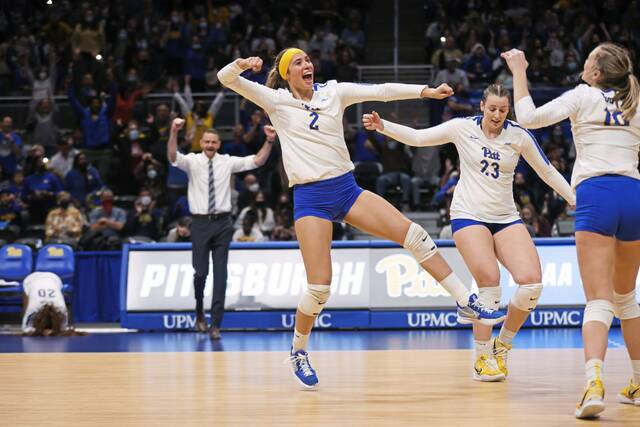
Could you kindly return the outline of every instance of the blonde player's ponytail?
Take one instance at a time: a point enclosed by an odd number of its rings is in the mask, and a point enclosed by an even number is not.
[[[614,103],[621,109],[623,117],[626,121],[630,121],[636,114],[640,97],[640,84],[637,78],[633,73],[633,65],[628,52],[624,47],[611,43],[603,43],[596,48],[595,56],[596,66],[603,76],[602,80],[597,83],[601,88],[614,90],[616,93],[613,99]]]
[[[628,90],[620,92],[624,94],[621,98],[622,101],[621,106],[622,113],[626,120],[631,120],[635,115],[637,110],[638,104],[640,97],[640,84],[636,76],[630,73],[628,76]]]
[[[275,89],[283,88],[285,89],[289,89],[288,82],[280,76],[278,69],[281,59],[283,55],[288,49],[284,49],[279,52],[275,59],[272,67],[267,76],[266,86]]]

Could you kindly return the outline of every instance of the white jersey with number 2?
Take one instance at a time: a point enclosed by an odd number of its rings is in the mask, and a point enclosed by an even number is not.
[[[246,79],[239,75],[244,71],[233,61],[218,72],[220,82],[265,110],[277,132],[281,143],[283,163],[290,185],[326,180],[345,174],[354,168],[344,139],[343,120],[343,112],[349,105],[366,101],[388,101],[420,98],[425,85],[414,85],[391,83],[375,85],[368,85],[349,83],[339,83],[334,80],[322,84],[314,83],[312,99],[308,101],[297,99],[286,89],[273,89]]]

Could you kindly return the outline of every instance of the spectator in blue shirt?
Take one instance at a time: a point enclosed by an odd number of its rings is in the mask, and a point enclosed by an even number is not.
[[[103,183],[97,169],[88,164],[85,153],[79,153],[74,157],[72,169],[66,175],[64,179],[64,189],[70,193],[71,197],[82,205],[85,205],[87,195],[98,191],[103,188]]]
[[[9,115],[3,118],[0,128],[0,164],[7,175],[13,175],[17,167],[21,155],[22,139],[20,135],[13,130],[13,120]]]
[[[490,80],[492,73],[492,66],[490,57],[487,55],[485,47],[480,43],[476,43],[471,50],[471,54],[462,67],[467,73],[470,82],[487,82]]]
[[[88,161],[96,166],[101,176],[107,176],[109,169],[111,159],[110,140],[110,118],[112,114],[116,97],[113,86],[111,94],[106,102],[102,98],[95,97],[90,100],[88,107],[83,107],[77,98],[74,90],[71,85],[68,92],[69,101],[74,109],[82,127],[84,136],[84,146]]]
[[[171,214],[171,220],[191,215],[187,197],[183,195],[183,196],[179,197],[176,202]]]
[[[0,229],[4,229],[8,228],[12,225],[19,227],[20,226],[21,218],[20,213],[22,209],[20,205],[16,200],[14,196],[7,188],[0,189]],[[15,230],[19,232],[19,229]]]
[[[205,89],[205,75],[207,68],[207,57],[205,53],[199,37],[197,36],[193,36],[191,41],[191,45],[189,49],[187,49],[185,57],[185,74],[191,76],[190,85],[194,92],[203,92]]]
[[[432,202],[432,206],[439,206],[444,204],[447,195],[452,195],[459,180],[459,173],[456,171],[452,171],[449,176],[449,179],[440,189],[434,196]]]
[[[379,162],[379,150],[384,144],[384,136],[376,132],[363,131],[358,131],[356,138],[356,143],[354,157],[354,162]]]

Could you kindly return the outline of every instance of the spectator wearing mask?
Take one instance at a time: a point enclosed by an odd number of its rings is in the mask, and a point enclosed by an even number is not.
[[[164,167],[149,153],[144,153],[142,157],[142,162],[139,163],[134,172],[135,177],[138,184],[138,188],[143,188],[149,191],[155,200],[164,200],[164,195],[166,191]]]
[[[55,89],[57,76],[56,63],[57,58],[55,52],[55,50],[51,49],[49,55],[49,69],[42,65],[38,70],[35,76],[34,75],[30,68],[28,71],[28,78],[32,85],[32,105],[36,105],[43,99],[47,98],[51,99],[55,94]]]
[[[65,191],[61,191],[57,196],[57,207],[50,211],[46,218],[45,227],[45,237],[48,243],[67,243],[75,247],[80,239],[85,224],[85,220],[82,214],[71,202],[71,197],[69,193]]]
[[[123,229],[125,227],[127,216],[124,210],[113,205],[113,192],[107,189],[102,191],[100,196],[101,206],[97,207],[91,212],[89,217],[91,230],[96,233],[100,234],[107,237],[117,237]]]
[[[251,212],[254,218],[255,223],[263,234],[267,236],[270,235],[271,231],[275,225],[273,210],[266,205],[266,200],[264,192],[260,191],[255,192],[255,196],[250,205],[244,208],[239,214],[235,224],[236,229],[243,224],[244,217]]]
[[[56,196],[63,188],[59,179],[54,173],[48,172],[43,157],[38,157],[34,165],[35,173],[26,177],[23,192],[23,199],[27,202],[30,216],[30,222],[33,224],[43,224],[46,218],[47,212],[55,206]]]
[[[165,240],[167,242],[191,242],[191,231],[190,229],[192,221],[190,217],[186,216],[179,219],[175,227],[170,230]]]
[[[243,183],[242,187],[239,192],[237,203],[237,207],[238,211],[242,211],[246,207],[248,206],[255,197],[255,195],[260,189],[260,185],[256,176],[251,173],[247,173],[243,179],[242,183]]]
[[[21,150],[23,145],[21,136],[17,132],[13,130],[13,119],[9,116],[5,116],[2,121],[0,128],[0,164],[7,175],[13,175],[19,163],[21,156]]]
[[[129,213],[126,226],[127,234],[131,236],[142,236],[147,237],[153,240],[158,240],[162,224],[161,217],[155,209],[155,202],[148,191],[142,191],[139,197],[134,203],[134,209]]]
[[[87,156],[81,152],[74,157],[72,169],[66,174],[64,182],[64,187],[70,194],[72,198],[82,205],[85,205],[86,201],[87,195],[94,193],[103,188],[104,185],[97,169],[92,166],[88,163]]]
[[[256,219],[254,213],[250,212],[244,216],[241,222],[241,227],[237,229],[234,233],[232,237],[232,241],[237,242],[258,242],[266,240],[263,234],[260,230],[256,223]]]
[[[53,156],[48,164],[49,169],[62,179],[65,178],[68,172],[72,169],[75,158],[79,152],[77,149],[73,148],[73,139],[70,135],[59,139],[57,145],[57,151]]]

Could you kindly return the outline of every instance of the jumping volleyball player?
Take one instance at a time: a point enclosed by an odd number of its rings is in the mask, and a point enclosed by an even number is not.
[[[363,115],[363,123],[368,130],[375,130],[405,144],[421,147],[439,145],[452,142],[456,145],[461,161],[460,179],[454,191],[451,207],[451,225],[456,245],[479,288],[479,298],[482,304],[496,310],[501,299],[500,276],[497,260],[510,272],[518,286],[509,303],[507,316],[498,336],[492,339],[492,327],[479,324],[473,325],[476,355],[473,378],[482,381],[500,381],[508,375],[507,356],[512,347],[512,340],[536,305],[542,291],[540,260],[532,240],[517,211],[513,196],[513,176],[521,154],[541,178],[571,205],[575,205],[575,197],[572,189],[562,176],[549,162],[531,133],[507,118],[510,110],[510,94],[503,86],[493,84],[484,90],[480,105],[482,116],[453,119],[432,128],[417,130],[381,119],[376,112]]]
[[[381,197],[358,187],[352,173],[353,168],[343,135],[343,115],[345,108],[355,103],[367,101],[388,101],[426,97],[441,99],[451,95],[453,91],[446,84],[432,90],[426,86],[389,83],[378,85],[362,85],[332,81],[315,85],[313,65],[305,51],[289,47],[278,54],[265,86],[249,81],[239,75],[246,69],[261,70],[262,60],[257,57],[236,60],[221,69],[217,76],[223,84],[256,104],[265,110],[280,137],[284,167],[290,184],[294,187],[294,212],[295,226],[309,285],[298,303],[290,361],[294,375],[304,387],[313,388],[318,384],[318,378],[308,359],[307,343],[315,318],[322,310],[330,295],[332,221],[344,221],[371,234],[399,243],[412,253],[418,261],[457,301],[459,318],[493,325],[505,318],[503,313],[485,308],[476,295],[469,292],[439,253],[432,239],[422,227],[412,222]]]
[[[633,377],[629,385],[620,392],[618,397],[621,402],[640,405],[640,309],[636,300],[635,284],[640,264],[640,174],[638,170],[638,157],[640,149],[640,119],[638,111],[640,88],[628,52],[622,47],[609,43],[596,46],[585,61],[582,79],[588,84],[582,84],[537,109],[529,95],[526,76],[527,62],[523,53],[515,49],[502,54],[513,74],[516,116],[522,125],[531,128],[546,127],[570,117],[577,156],[572,175],[572,185],[576,190],[576,245],[581,277],[587,301],[583,321],[583,337],[587,386],[575,412],[577,419],[594,417],[604,410],[604,389],[602,381],[602,367],[608,341],[608,333],[614,314],[621,320],[623,334],[631,361]]]

